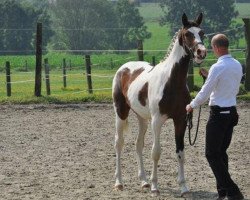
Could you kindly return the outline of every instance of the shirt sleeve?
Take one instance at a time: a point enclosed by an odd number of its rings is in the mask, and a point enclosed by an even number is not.
[[[213,90],[216,86],[218,82],[218,78],[219,74],[218,70],[216,70],[216,68],[214,65],[210,68],[209,73],[206,82],[205,82],[200,91],[196,96],[191,102],[190,104],[192,108],[195,108],[205,103],[208,99]]]

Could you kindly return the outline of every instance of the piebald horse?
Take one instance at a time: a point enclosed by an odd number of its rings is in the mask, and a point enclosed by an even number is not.
[[[153,165],[151,177],[151,190],[155,195],[159,195],[157,172],[157,167],[161,152],[160,137],[161,127],[167,119],[172,118],[174,123],[175,131],[176,152],[179,165],[178,170],[178,182],[180,186],[182,195],[189,191],[185,181],[184,172],[184,138],[186,127],[186,112],[185,107],[190,101],[189,91],[186,82],[190,59],[194,59],[195,62],[200,63],[206,58],[206,49],[203,43],[204,32],[200,27],[203,17],[202,13],[193,21],[189,21],[185,13],[182,17],[183,27],[178,31],[173,39],[172,46],[168,55],[158,64],[154,67],[146,62],[135,61],[126,63],[119,68],[114,77],[112,87],[113,103],[116,116],[116,123],[115,146],[116,153],[115,190],[123,190],[123,185],[121,169],[121,154],[124,144],[124,133],[127,127],[127,121],[130,109],[135,113],[139,122],[139,132],[136,141],[136,148],[138,164],[138,174],[142,188],[150,188],[145,172],[143,162],[142,153],[144,145],[144,137],[148,127],[148,121],[151,120],[151,125],[153,137],[153,143],[151,155],[153,161]]]

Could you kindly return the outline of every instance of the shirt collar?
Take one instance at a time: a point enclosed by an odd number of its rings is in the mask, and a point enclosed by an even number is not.
[[[231,58],[232,57],[231,54],[227,54],[225,55],[224,55],[218,58],[218,61],[220,61],[226,58]]]

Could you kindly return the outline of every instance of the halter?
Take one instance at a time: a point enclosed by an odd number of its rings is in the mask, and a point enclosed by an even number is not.
[[[185,38],[182,32],[181,34],[182,39],[184,46],[184,48],[188,50],[189,53],[192,57],[193,59],[195,57],[194,54],[195,47],[199,45],[200,44],[204,45],[204,43],[202,41],[198,42],[195,44],[193,45],[195,46],[189,47],[187,46],[185,40]]]
[[[189,52],[189,53],[192,57],[193,59],[195,57],[194,53],[195,47],[199,45],[200,44],[204,45],[204,43],[202,42],[198,42],[192,47],[188,47],[184,42],[185,47]]]

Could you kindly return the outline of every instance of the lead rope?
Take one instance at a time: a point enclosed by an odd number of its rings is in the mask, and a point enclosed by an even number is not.
[[[199,108],[199,112],[198,116],[196,129],[195,136],[193,142],[191,140],[191,130],[193,127],[192,119],[193,115],[190,111],[190,113],[187,113],[186,119],[187,123],[189,138],[189,143],[192,147],[195,143],[197,138],[199,127],[200,122],[201,106]]]
[[[193,121],[192,123],[193,114],[192,112],[188,113],[187,112],[186,118],[188,130],[189,139],[189,143],[192,147],[195,143],[197,138],[199,128],[200,120],[201,110],[201,106],[199,106],[199,111],[198,116],[196,129],[195,136],[193,142],[191,140],[191,130],[193,127]],[[206,77],[202,76],[203,80],[203,84],[205,83]]]

